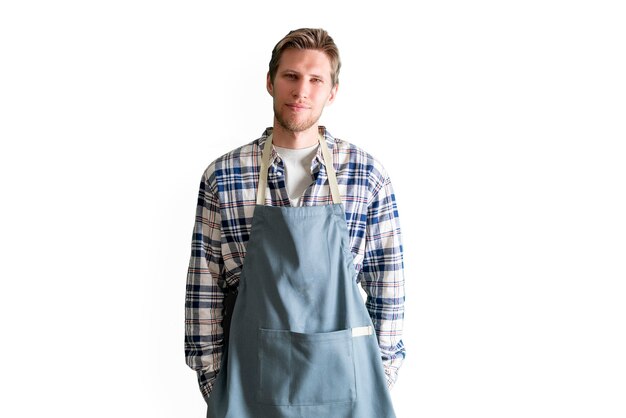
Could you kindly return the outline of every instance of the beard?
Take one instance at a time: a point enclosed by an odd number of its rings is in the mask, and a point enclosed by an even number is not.
[[[299,132],[306,131],[318,122],[321,116],[321,112],[316,115],[312,115],[308,118],[304,120],[299,122],[294,119],[296,118],[289,118],[287,117],[277,109],[276,103],[274,103],[274,115],[279,125],[286,130],[290,132]]]

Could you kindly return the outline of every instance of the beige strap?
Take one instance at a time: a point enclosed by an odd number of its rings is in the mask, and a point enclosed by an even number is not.
[[[265,205],[265,193],[267,186],[267,178],[272,147],[273,136],[271,133],[266,139],[262,155],[257,192],[257,205]],[[328,179],[332,197],[335,204],[341,203],[341,198],[336,178],[336,174],[334,169],[332,156],[331,156],[324,136],[319,135],[318,139],[321,147],[322,154],[325,164]]]
[[[361,327],[358,327],[352,328],[352,337],[368,336],[373,334],[373,327],[371,326],[365,326]]]
[[[333,163],[333,159],[330,153],[324,137],[320,134],[319,141],[321,146],[322,154],[324,158],[329,184],[334,204],[338,204],[341,203],[341,199]]]
[[[267,186],[267,176],[272,147],[272,134],[270,134],[266,140],[262,154],[261,164],[260,169],[258,186],[257,191],[257,205],[265,205],[265,193]]]

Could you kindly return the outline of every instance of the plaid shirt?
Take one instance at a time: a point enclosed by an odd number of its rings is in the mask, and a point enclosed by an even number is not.
[[[185,352],[187,365],[197,371],[201,392],[207,400],[220,367],[223,348],[223,330],[221,324],[225,285],[237,287],[245,256],[254,210],[262,149],[272,129],[267,127],[261,138],[227,153],[209,165],[201,179],[187,279],[186,300]],[[404,286],[402,244],[396,202],[390,179],[381,164],[370,155],[352,144],[332,137],[324,127],[320,127],[332,154],[349,233],[349,239],[358,281],[367,295],[365,304],[375,327],[388,386],[392,386],[397,377],[397,372],[405,356],[405,349],[401,339],[404,314]],[[304,193],[300,204],[307,206],[332,204],[323,157],[319,148],[311,164],[312,184]],[[265,205],[291,206],[286,188],[284,164],[274,148],[271,154]]]

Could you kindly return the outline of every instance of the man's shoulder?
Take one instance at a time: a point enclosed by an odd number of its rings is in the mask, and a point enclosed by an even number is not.
[[[382,182],[388,175],[381,161],[365,149],[349,141],[333,137],[335,152],[338,156],[340,167],[347,165],[347,168],[353,171],[366,171],[371,179],[377,179]]]
[[[339,138],[333,137],[333,143],[339,153],[347,155],[354,159],[357,159],[365,161],[375,161],[375,158],[367,151],[363,148],[347,140]]]
[[[238,147],[222,155],[214,160],[208,167],[214,167],[214,169],[231,168],[237,167],[241,163],[245,161],[250,161],[255,158],[256,158],[259,153],[259,143],[265,139],[262,137],[254,140]]]
[[[245,144],[237,147],[213,160],[207,167],[204,172],[204,179],[209,182],[214,184],[222,177],[244,172],[251,169],[256,160],[260,160],[261,144],[265,141],[266,137],[264,133],[264,135]]]

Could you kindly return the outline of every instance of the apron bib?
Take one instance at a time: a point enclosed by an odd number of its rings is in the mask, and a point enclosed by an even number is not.
[[[372,323],[358,288],[345,217],[330,153],[323,137],[319,138],[334,204],[319,206],[297,207],[264,206],[272,138],[270,134],[264,145],[257,195],[250,236],[240,277],[238,295],[232,318],[228,345],[225,349],[220,370],[208,402],[207,418],[395,418],[384,374],[380,351]]]

